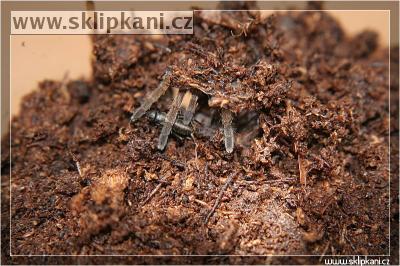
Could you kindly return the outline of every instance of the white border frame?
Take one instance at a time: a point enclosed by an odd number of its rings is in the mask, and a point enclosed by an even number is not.
[[[390,52],[391,38],[390,34],[391,28],[391,9],[376,10],[362,9],[349,10],[327,9],[322,10],[302,9],[291,10],[289,9],[279,9],[275,10],[269,9],[261,9],[256,11],[289,12],[326,11],[373,11],[388,12],[389,14],[388,19],[389,25],[388,45],[388,89],[389,93],[388,98],[389,125],[388,136],[388,172],[389,176],[388,187],[388,223],[389,229],[388,236],[389,242],[388,248],[389,254],[373,255],[352,254],[348,255],[327,255],[323,254],[319,255],[303,254],[279,254],[257,255],[250,254],[246,255],[226,254],[228,255],[195,255],[197,254],[189,255],[173,255],[169,254],[161,255],[146,254],[142,255],[130,254],[89,254],[89,255],[47,254],[36,255],[12,254],[11,250],[12,238],[12,224],[11,215],[12,201],[11,197],[12,185],[11,168],[9,173],[10,179],[10,192],[9,190],[10,204],[9,222],[10,230],[10,241],[9,245],[10,257],[88,257],[321,257],[368,257],[391,257],[391,223],[390,225],[391,217],[391,196],[390,192],[391,186],[391,169],[390,165],[391,153],[390,128],[391,110],[390,106],[391,102],[390,77]],[[10,83],[10,110],[12,110],[11,91],[11,58],[12,52],[11,39],[13,35],[9,34],[10,55],[9,64],[10,71],[9,75]],[[10,154],[9,163],[11,167],[12,152],[11,143],[11,129],[12,115],[10,111],[9,123],[10,134],[9,138],[10,144]],[[198,10],[194,9],[193,12],[200,11],[252,11],[251,9],[247,10]],[[82,0],[74,0],[78,2]],[[185,0],[177,0],[181,2]],[[109,1],[107,0],[99,0],[102,1]]]

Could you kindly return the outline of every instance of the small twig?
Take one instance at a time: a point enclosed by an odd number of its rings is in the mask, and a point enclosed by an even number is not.
[[[209,207],[209,205],[205,202],[198,199],[194,199],[195,202],[203,206]]]
[[[284,178],[280,179],[268,180],[264,181],[268,184],[275,183],[292,182],[295,182],[296,180],[297,179],[287,178]]]
[[[72,158],[76,165],[77,170],[80,177],[84,176],[83,175],[81,169],[80,164],[77,158],[74,153],[71,153],[73,152],[69,150],[69,152]]]
[[[328,242],[325,247],[322,254],[321,255],[319,259],[319,262],[321,262],[327,251],[330,245],[330,242]]]
[[[69,73],[67,70],[64,75],[61,83],[60,90],[63,95],[68,103],[70,102],[71,97],[69,92],[67,88],[67,84],[69,79]]]
[[[195,154],[195,162],[197,171],[199,171],[198,159],[198,155],[197,148],[198,150],[198,145],[195,138],[194,134],[191,134],[191,136],[194,142],[195,146],[194,152]]]
[[[352,242],[350,240],[347,236],[347,234],[345,234],[344,237],[350,245],[353,250],[355,251],[356,249]]]
[[[161,179],[160,182],[153,190],[149,195],[144,201],[142,204],[142,206],[143,206],[149,202],[152,198],[160,189],[165,183],[165,179],[166,179],[165,177]]]
[[[186,163],[183,162],[175,159],[170,158],[167,156],[163,154],[159,154],[159,157],[172,163],[174,166],[184,169],[186,168]]]
[[[231,174],[228,178],[225,183],[221,189],[217,198],[212,208],[208,214],[205,220],[205,224],[207,224],[209,219],[213,215],[221,200],[225,191],[232,180],[234,175],[235,174]]]
[[[295,151],[297,154],[299,172],[299,176],[300,184],[306,186],[307,176],[307,166],[305,161],[300,153],[299,154],[297,143],[294,144]]]
[[[150,200],[158,191],[161,187],[162,187],[163,183],[159,183],[155,188],[145,200],[142,205],[143,205],[147,204]]]
[[[224,140],[225,148],[228,153],[232,153],[234,148],[234,134],[232,126],[232,122],[233,118],[232,112],[226,109],[222,109],[221,113],[222,123],[223,124]]]

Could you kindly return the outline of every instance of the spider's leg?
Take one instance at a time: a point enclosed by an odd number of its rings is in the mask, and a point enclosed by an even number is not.
[[[171,135],[172,133],[172,136],[176,138],[178,141],[182,142],[184,139],[182,136],[172,130]]]
[[[151,92],[151,93],[144,101],[139,108],[136,109],[133,113],[131,117],[131,122],[134,122],[142,116],[148,110],[149,110],[153,103],[155,102],[165,93],[169,86],[171,82],[172,77],[172,73],[168,70],[167,70],[163,77],[161,82],[157,88]]]
[[[191,95],[188,106],[184,109],[183,122],[184,125],[188,125],[191,121],[193,117],[195,110],[197,106],[197,102],[198,96],[194,94],[190,93]]]
[[[167,143],[168,137],[176,120],[177,115],[182,102],[182,101],[184,94],[183,92],[178,91],[178,93],[175,97],[169,111],[168,112],[165,119],[161,133],[159,137],[158,148],[159,150],[163,150],[165,147]]]
[[[234,134],[232,126],[232,122],[233,118],[231,111],[230,111],[226,109],[222,109],[221,115],[222,119],[222,123],[224,128],[224,138],[225,148],[228,153],[230,153],[233,151],[234,147]]]

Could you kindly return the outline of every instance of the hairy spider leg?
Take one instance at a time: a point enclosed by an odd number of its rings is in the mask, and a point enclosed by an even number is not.
[[[141,106],[134,111],[131,117],[131,122],[134,122],[145,114],[146,111],[149,110],[153,103],[155,103],[166,91],[169,87],[171,82],[172,76],[172,74],[168,69],[165,74],[164,74],[161,82],[157,88],[151,92],[151,93],[144,101]]]
[[[183,99],[184,93],[180,91],[179,91],[177,95],[175,97],[169,111],[168,112],[165,118],[165,119],[161,133],[159,137],[158,147],[159,151],[164,149],[166,145],[173,126],[175,123],[177,115]]]
[[[182,122],[178,117],[173,125],[172,132],[172,133],[176,133],[175,135],[180,137],[180,135],[186,136],[190,136],[193,132],[191,127],[182,123]],[[166,118],[166,114],[162,112],[159,112],[155,110],[152,110],[146,113],[146,114],[149,119],[154,122],[159,124],[163,124]]]
[[[191,121],[193,117],[195,110],[197,106],[197,102],[198,96],[194,94],[191,93],[191,95],[188,106],[184,109],[183,122],[184,125],[188,125]]]
[[[233,117],[232,112],[226,109],[222,109],[221,115],[222,119],[222,122],[224,130],[224,138],[225,148],[228,153],[230,153],[233,151],[234,147],[234,134],[232,124]]]

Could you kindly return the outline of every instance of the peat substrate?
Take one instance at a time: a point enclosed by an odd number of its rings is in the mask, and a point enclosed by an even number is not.
[[[42,81],[36,90],[23,99],[20,113],[11,122],[11,146],[3,139],[2,170],[3,192],[11,190],[11,199],[4,193],[5,202],[11,201],[11,254],[86,255],[110,254],[119,255],[321,255],[358,254],[383,255],[389,252],[389,223],[398,219],[397,187],[398,97],[389,98],[389,49],[378,45],[378,34],[368,30],[350,37],[336,20],[325,11],[281,12],[266,17],[255,11],[226,11],[211,15],[204,11],[195,11],[194,35],[93,35],[93,76],[85,80]],[[166,149],[159,151],[157,144],[163,123],[144,116],[131,124],[131,114],[158,87],[166,71],[171,74],[169,88],[150,108],[154,112],[167,114],[177,90],[199,96],[191,127],[192,133],[184,136],[179,131],[170,133]],[[227,153],[221,114],[224,110],[232,113],[234,137],[234,152]],[[246,257],[223,257],[163,258],[176,263],[193,260],[202,263],[241,263]],[[126,257],[125,262],[154,261],[158,258]],[[248,263],[265,263],[266,257],[247,258]],[[392,49],[391,62],[398,65],[398,50]],[[296,263],[311,263],[315,257],[297,258]],[[392,143],[392,161],[389,169],[389,139]],[[393,74],[392,94],[399,84]],[[274,257],[267,260],[285,262],[286,257]],[[26,258],[14,257],[14,262],[24,263]],[[398,241],[392,241],[392,252],[396,252]],[[10,210],[4,202],[3,216]],[[11,173],[11,188],[5,182]],[[94,262],[112,258],[90,258]],[[3,237],[3,245],[9,245],[9,239]],[[388,195],[392,186],[392,200]]]

